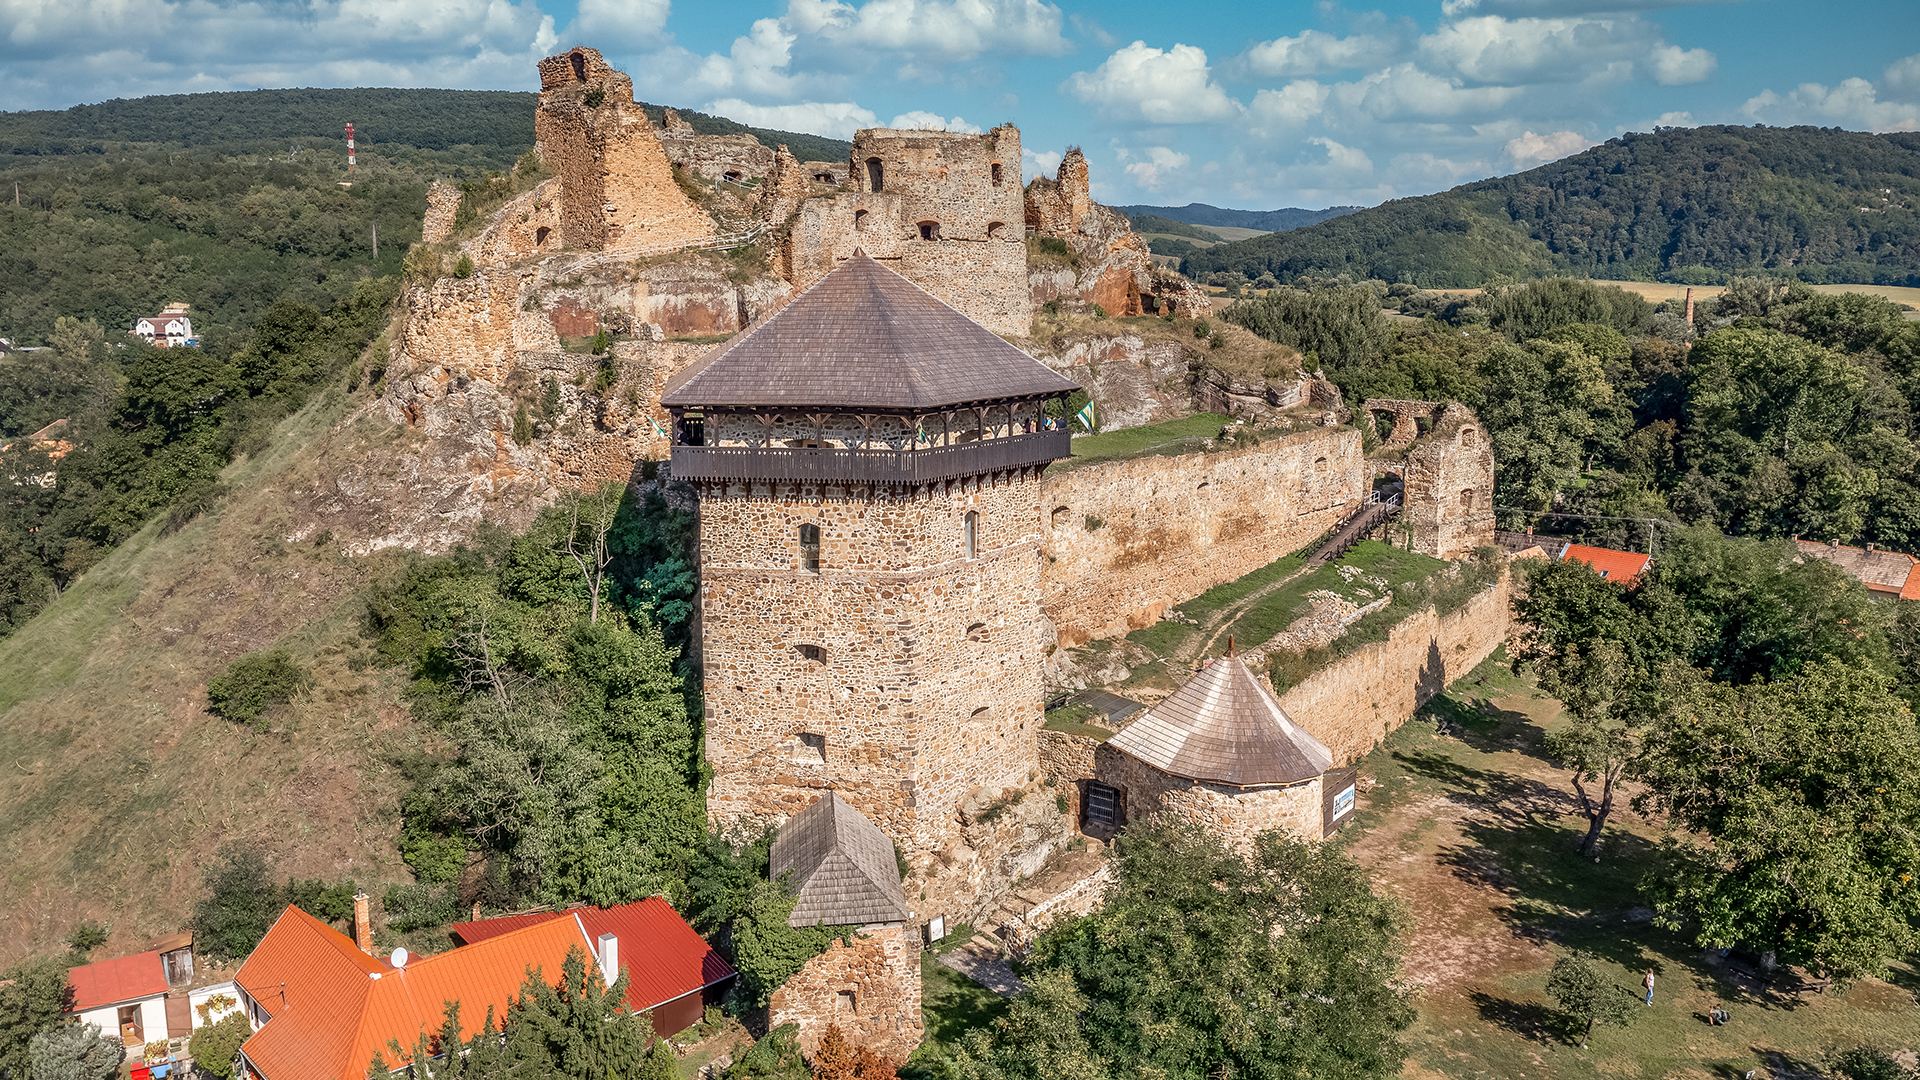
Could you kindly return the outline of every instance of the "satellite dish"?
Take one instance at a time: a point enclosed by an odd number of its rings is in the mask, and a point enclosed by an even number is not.
[[[396,947],[392,952],[390,959],[391,966],[396,969],[403,969],[408,961],[409,957],[408,951],[403,947]]]

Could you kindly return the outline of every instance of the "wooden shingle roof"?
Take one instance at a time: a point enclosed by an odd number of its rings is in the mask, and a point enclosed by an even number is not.
[[[1182,778],[1241,786],[1294,783],[1312,779],[1332,766],[1332,754],[1326,746],[1295,723],[1238,658],[1230,656],[1213,661],[1173,693],[1109,739],[1107,744],[1161,771]]]
[[[667,407],[761,407],[930,411],[963,404],[1069,394],[1080,387],[905,278],[858,251],[766,321],[720,345],[668,380],[661,401]]]
[[[770,874],[776,880],[789,871],[799,899],[789,921],[791,926],[850,925],[906,921],[909,913],[891,840],[864,816],[832,791],[782,826],[770,852]]]

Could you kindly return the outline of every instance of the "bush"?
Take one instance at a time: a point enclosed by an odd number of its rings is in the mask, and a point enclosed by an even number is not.
[[[202,1025],[193,1032],[189,1045],[189,1053],[193,1059],[196,1072],[207,1074],[220,1080],[231,1080],[234,1074],[234,1064],[240,1046],[251,1034],[251,1027],[244,1013],[235,1012],[214,1023]]]
[[[289,701],[306,683],[306,675],[285,649],[277,649],[247,655],[234,662],[224,673],[210,681],[208,687],[209,711],[232,721],[249,722],[257,719],[266,708]]]
[[[384,899],[388,930],[401,933],[443,925],[456,921],[460,914],[457,894],[452,885],[397,884],[389,887]]]
[[[453,267],[453,273],[456,278],[463,279],[470,278],[474,272],[475,266],[470,256],[463,254]]]
[[[264,855],[256,845],[238,840],[222,847],[204,879],[210,895],[196,905],[191,921],[196,950],[219,963],[246,957],[263,937],[280,911],[280,891],[271,884]]]
[[[524,446],[529,444],[533,438],[531,422],[525,403],[523,402],[517,405],[513,421],[512,437],[516,445]]]
[[[94,920],[86,920],[64,941],[73,952],[85,956],[106,943],[109,931]]]
[[[48,1028],[33,1036],[29,1043],[30,1076],[35,1080],[110,1080],[117,1075],[125,1054],[120,1038],[105,1035],[97,1023],[82,1025],[66,1025]]]

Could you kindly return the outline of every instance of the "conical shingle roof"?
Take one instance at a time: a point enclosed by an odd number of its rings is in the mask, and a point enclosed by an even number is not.
[[[781,827],[770,852],[770,874],[776,880],[790,871],[799,899],[788,921],[792,926],[849,925],[905,921],[909,914],[892,841],[862,814],[831,791]]]
[[[1332,754],[1326,746],[1295,723],[1238,658],[1230,656],[1213,661],[1173,693],[1109,739],[1107,744],[1165,773],[1189,779],[1241,786],[1294,783],[1317,777],[1332,766]]]
[[[667,382],[661,401],[667,407],[808,408],[930,411],[962,404],[1072,393],[1080,387],[857,249],[853,255],[767,320],[710,351]]]

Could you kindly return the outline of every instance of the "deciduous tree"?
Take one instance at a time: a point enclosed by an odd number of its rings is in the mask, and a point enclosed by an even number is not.
[[[1630,991],[1608,978],[1590,958],[1578,953],[1567,953],[1557,958],[1549,973],[1546,989],[1568,1019],[1571,1029],[1578,1032],[1581,1047],[1585,1048],[1595,1025],[1626,1027],[1636,1014],[1632,1009],[1637,1002]]]

